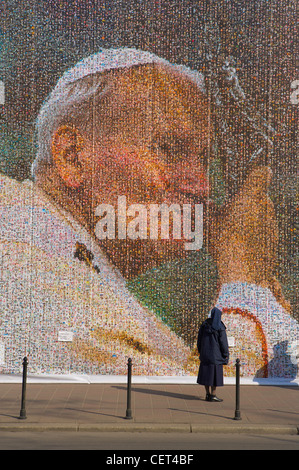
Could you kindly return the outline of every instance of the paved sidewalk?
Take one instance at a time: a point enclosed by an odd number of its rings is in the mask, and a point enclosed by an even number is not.
[[[248,432],[298,434],[299,424],[299,386],[276,386],[240,385],[240,410],[241,420],[235,420],[235,385],[226,385],[218,389],[216,394],[225,401],[219,403],[211,403],[204,400],[204,387],[194,384],[132,384],[131,405],[132,419],[125,419],[127,406],[127,384],[45,383],[27,383],[26,404],[26,419],[19,419],[21,405],[22,383],[0,383],[0,431],[50,430],[95,431],[148,431],[181,432]]]

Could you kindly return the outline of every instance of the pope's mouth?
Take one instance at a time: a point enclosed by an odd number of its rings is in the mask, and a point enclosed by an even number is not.
[[[203,202],[207,199],[208,193],[208,184],[201,184],[185,183],[187,184],[182,184],[175,186],[170,186],[165,195],[164,200],[165,203],[169,203],[172,201],[178,201],[183,204],[198,204]]]
[[[191,199],[195,199],[199,197],[203,196],[207,193],[208,189],[207,185],[189,184],[185,184],[180,186],[180,190],[183,194]]]

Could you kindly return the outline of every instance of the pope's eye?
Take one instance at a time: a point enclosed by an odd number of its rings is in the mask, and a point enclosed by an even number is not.
[[[165,159],[166,163],[171,164],[179,163],[179,162],[188,158],[189,151],[188,150],[188,143],[186,140],[174,135],[169,136],[162,136],[154,141],[153,145],[155,149],[161,156],[161,157]]]

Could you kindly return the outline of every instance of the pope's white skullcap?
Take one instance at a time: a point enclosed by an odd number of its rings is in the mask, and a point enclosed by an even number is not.
[[[80,61],[72,68],[66,72],[58,82],[57,86],[70,83],[83,78],[88,75],[96,73],[102,73],[113,69],[128,68],[138,65],[154,63],[161,64],[169,64],[169,62],[159,57],[152,53],[131,48],[123,48],[121,49],[103,49],[96,53]]]
[[[98,52],[80,61],[73,67],[64,73],[64,74],[58,82],[55,89],[61,88],[85,77],[91,75],[98,73],[102,73],[110,70],[124,68],[132,68],[130,67],[146,64],[153,64],[168,65],[186,75],[202,89],[204,88],[203,77],[198,71],[194,71],[187,67],[182,65],[172,64],[165,59],[161,58],[154,54],[147,51],[138,50],[133,48],[121,48],[117,49],[102,49]]]

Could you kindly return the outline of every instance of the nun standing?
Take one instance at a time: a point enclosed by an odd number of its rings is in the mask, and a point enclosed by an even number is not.
[[[200,361],[200,365],[198,374],[197,383],[205,386],[206,394],[206,401],[219,402],[223,400],[216,396],[216,387],[223,386],[223,365],[228,363],[229,357],[229,351],[225,325],[221,320],[221,315],[222,313],[218,308],[214,307],[211,312],[211,316],[202,323],[199,329],[198,336],[197,345]]]

